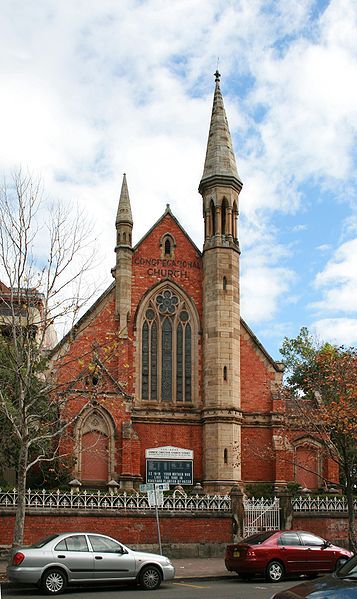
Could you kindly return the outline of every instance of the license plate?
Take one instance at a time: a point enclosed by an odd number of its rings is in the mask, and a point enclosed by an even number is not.
[[[240,551],[236,550],[234,550],[233,553],[233,557],[240,557]]]

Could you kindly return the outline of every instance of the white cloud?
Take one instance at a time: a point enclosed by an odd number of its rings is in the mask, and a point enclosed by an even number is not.
[[[357,296],[357,270],[356,266],[357,254],[357,238],[343,243],[337,250],[334,256],[326,265],[324,269],[315,276],[315,285],[322,293],[322,299],[312,304],[312,307],[319,309],[320,311],[338,313],[338,312],[351,313],[356,312],[357,306],[356,300]]]
[[[310,327],[312,332],[316,332],[317,336],[322,340],[339,345],[344,345],[346,346],[356,344],[357,340],[357,319],[341,318],[327,318],[319,320],[313,322]]]
[[[241,194],[242,312],[249,322],[264,322],[276,317],[283,302],[288,301],[294,274],[289,262],[289,251],[277,242],[278,232],[271,224],[273,212],[290,213],[304,210],[303,221],[309,227],[303,184],[312,179],[330,191],[330,198],[343,187],[344,201],[351,200],[355,183],[354,149],[357,130],[356,20],[357,6],[353,0],[331,0],[317,21],[311,20],[316,0],[301,0],[292,4],[283,0],[209,0],[118,0],[38,1],[6,0],[2,3],[0,70],[0,128],[1,132],[0,169],[6,173],[19,163],[41,174],[48,194],[79,204],[94,222],[102,253],[101,276],[114,265],[114,222],[123,171],[127,174],[134,219],[134,238],[136,242],[163,212],[167,203],[198,246],[202,245],[203,225],[201,201],[197,188],[202,172],[213,90],[213,74],[219,57],[226,108],[237,154],[238,169],[245,185]],[[327,310],[337,300],[327,294],[333,287],[332,280],[323,284],[323,276],[317,283],[325,296],[318,309]],[[338,288],[346,290],[345,310],[351,293],[340,277]]]

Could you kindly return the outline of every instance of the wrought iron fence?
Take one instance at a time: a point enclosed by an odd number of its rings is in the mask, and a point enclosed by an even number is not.
[[[306,496],[301,496],[292,499],[292,505],[294,512],[348,512],[347,500],[345,496],[336,496],[332,497],[322,496],[312,496],[308,495]],[[354,501],[354,510],[357,510],[357,498]]]
[[[149,505],[147,495],[137,493],[129,494],[125,493],[97,492],[82,491],[78,492],[73,490],[66,492],[58,490],[53,492],[47,490],[35,491],[29,489],[26,493],[26,507],[33,509],[68,509],[99,510],[103,509],[122,510],[151,510],[156,509]],[[189,495],[181,491],[174,491],[173,495],[165,495],[163,505],[160,509],[167,511],[189,512],[194,511],[231,512],[231,499],[229,495]],[[247,526],[252,527],[256,526],[260,517],[260,524],[264,527],[257,530],[271,530],[276,529],[279,509],[279,499],[262,499],[244,499],[244,507],[246,516]],[[344,496],[329,497],[308,495],[292,498],[292,507],[294,512],[333,512],[348,513],[347,501]],[[17,490],[6,491],[0,490],[0,508],[13,508],[17,507],[18,495]],[[354,507],[357,512],[357,499],[354,499]]]
[[[26,495],[26,507],[33,509],[49,509],[104,510],[108,509],[117,510],[152,510],[156,508],[149,506],[147,495],[137,493],[131,494],[122,494],[94,492],[76,492],[72,490],[68,492],[57,491],[51,492],[45,490],[39,491],[27,490]],[[184,493],[175,491],[172,495],[164,496],[163,506],[159,509],[166,511],[190,511],[231,512],[231,501],[229,495],[188,495]],[[16,490],[3,492],[0,488],[0,508],[16,508],[18,500],[18,494]]]

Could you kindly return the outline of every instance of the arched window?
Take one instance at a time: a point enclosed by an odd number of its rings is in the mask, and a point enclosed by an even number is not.
[[[170,256],[171,252],[171,243],[169,238],[166,238],[165,242],[164,251],[165,256]]]
[[[167,234],[163,235],[160,241],[161,254],[161,258],[164,259],[174,259],[176,243],[174,237],[169,233],[165,233]]]
[[[226,447],[224,450],[224,464],[228,464],[228,451]]]
[[[195,353],[194,344],[194,318],[188,302],[175,290],[166,285],[152,295],[143,308],[141,323],[141,400],[164,402],[191,403],[193,399],[193,389],[194,385],[193,364]]]
[[[232,218],[232,233],[234,240],[237,240],[238,235],[237,230],[237,225],[238,211],[237,202],[235,201],[233,205]]]
[[[222,203],[221,216],[221,227],[222,235],[226,235],[227,233],[227,213],[228,203],[225,197]]]
[[[223,371],[223,377],[224,381],[227,381],[228,379],[227,370],[227,366],[224,366]]]
[[[215,206],[213,201],[212,199],[210,203],[211,219],[211,230],[212,236],[216,234],[216,217]]]

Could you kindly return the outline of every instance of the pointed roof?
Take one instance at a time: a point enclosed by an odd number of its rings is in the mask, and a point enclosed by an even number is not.
[[[116,224],[125,222],[126,223],[133,224],[130,201],[127,183],[126,174],[124,173],[118,208],[116,219]]]
[[[215,88],[210,126],[203,174],[199,187],[199,192],[206,184],[229,183],[238,188],[238,192],[243,187],[238,174],[231,136],[226,115],[223,99],[220,88],[220,73],[216,70],[215,77]]]

